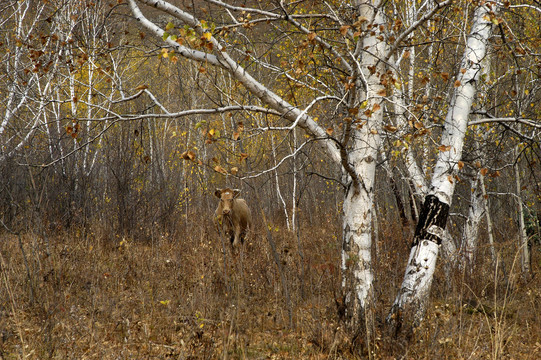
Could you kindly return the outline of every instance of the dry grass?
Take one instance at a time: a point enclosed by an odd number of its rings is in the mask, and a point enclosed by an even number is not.
[[[26,263],[17,237],[3,234],[0,243],[1,258],[0,315],[0,359],[314,359],[353,359],[366,357],[354,352],[338,322],[334,298],[339,291],[338,248],[333,235],[339,231],[335,225],[322,223],[320,227],[301,232],[301,243],[304,257],[302,262],[296,236],[278,227],[272,229],[282,263],[291,305],[287,304],[277,268],[262,230],[239,255],[227,251],[224,259],[221,242],[208,224],[197,225],[178,235],[161,237],[144,243],[100,233],[98,229],[84,237],[78,234],[57,234],[46,239],[29,233],[21,237]],[[518,269],[507,269],[507,276],[496,275],[484,265],[470,279],[459,271],[452,275],[452,284],[446,284],[441,268],[434,286],[432,306],[426,320],[408,343],[388,338],[383,326],[373,346],[373,358],[454,359],[541,359],[541,289],[538,277],[526,284],[517,279],[508,281]],[[407,235],[398,237],[395,228],[381,234],[375,265],[379,319],[383,319],[402,277]],[[509,268],[513,259],[511,253],[506,260]]]

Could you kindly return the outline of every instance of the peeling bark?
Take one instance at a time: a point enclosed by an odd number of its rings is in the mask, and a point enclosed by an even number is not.
[[[457,76],[456,86],[445,121],[443,134],[440,141],[441,145],[429,190],[422,207],[402,285],[400,290],[387,319],[396,335],[402,329],[408,333],[422,321],[425,314],[437,258],[442,240],[456,183],[455,175],[458,171],[458,163],[461,159],[468,119],[476,92],[476,84],[481,72],[482,61],[485,57],[489,39],[492,33],[492,23],[489,15],[496,10],[494,5],[491,10],[486,4],[479,4],[474,13],[472,28],[468,36],[460,71]]]

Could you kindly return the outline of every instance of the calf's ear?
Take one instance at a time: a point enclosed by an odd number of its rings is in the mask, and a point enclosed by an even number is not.
[[[216,189],[214,193],[216,197],[221,198],[221,193],[222,193],[221,189]]]
[[[233,189],[233,198],[237,198],[240,194],[241,190],[237,189]]]

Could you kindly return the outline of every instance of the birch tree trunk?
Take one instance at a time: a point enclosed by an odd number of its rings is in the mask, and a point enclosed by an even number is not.
[[[516,190],[516,199],[517,199],[519,235],[518,237],[519,243],[518,243],[521,262],[521,266],[522,274],[526,279],[529,278],[531,269],[531,258],[530,247],[526,230],[524,219],[524,212],[522,199],[521,194],[521,190],[520,171],[518,163],[519,161],[518,155],[519,151],[516,147],[516,155],[517,155],[514,167]]]
[[[448,113],[445,120],[444,129],[440,143],[439,152],[429,191],[422,206],[407,265],[403,282],[387,319],[396,334],[402,328],[407,331],[418,325],[424,318],[440,246],[442,242],[456,182],[455,176],[458,170],[458,163],[461,159],[468,118],[476,91],[476,83],[480,75],[481,61],[485,56],[488,42],[492,32],[492,23],[489,18],[493,10],[485,4],[477,7],[474,14],[472,27],[467,39],[464,55],[456,82]]]
[[[468,216],[464,228],[462,239],[463,254],[465,265],[468,268],[470,273],[473,271],[474,259],[475,249],[476,251],[480,223],[484,215],[485,208],[483,195],[481,187],[483,186],[482,174],[478,171],[476,178],[472,181],[470,204],[468,210]]]
[[[364,38],[357,46],[358,54],[361,58],[360,72],[358,76],[365,80],[365,87],[357,86],[357,98],[364,98],[367,111],[358,114],[357,122],[360,126],[354,124],[346,130],[346,137],[352,136],[352,149],[348,152],[347,161],[343,165],[350,178],[343,205],[343,240],[342,255],[343,287],[345,293],[346,315],[349,327],[354,333],[365,332],[367,343],[370,343],[373,330],[373,279],[371,251],[372,241],[372,222],[374,198],[374,185],[376,169],[376,162],[380,138],[379,134],[383,120],[382,99],[381,93],[385,91],[382,81],[385,74],[385,65],[381,60],[385,55],[387,50],[385,41],[381,41],[385,19],[379,1],[359,1],[355,3],[359,18],[368,20],[363,24],[364,29],[372,29],[372,35]],[[361,49],[365,49],[361,56]]]

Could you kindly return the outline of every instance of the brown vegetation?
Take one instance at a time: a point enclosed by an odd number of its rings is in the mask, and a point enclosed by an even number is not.
[[[98,227],[87,233],[55,233],[45,238],[31,233],[20,236],[2,234],[1,249],[0,326],[1,332],[0,359],[65,359],[69,358],[88,359],[210,359],[221,358],[244,359],[345,359],[368,358],[368,353],[361,354],[342,329],[338,313],[340,301],[339,241],[332,236],[339,233],[337,218],[327,217],[316,226],[303,219],[299,239],[276,224],[271,228],[291,299],[293,327],[289,326],[289,315],[279,275],[262,224],[256,225],[256,234],[237,256],[231,253],[227,245],[224,258],[223,245],[210,223],[194,223],[176,233],[144,241],[111,236]],[[449,286],[443,279],[445,261],[441,261],[428,318],[407,343],[387,336],[383,321],[394,297],[403,271],[403,258],[409,249],[398,225],[382,223],[376,265],[379,332],[374,344],[367,344],[375,359],[409,358],[418,359],[537,359],[541,354],[541,289],[538,276],[528,283],[520,282],[514,244],[499,244],[506,264],[505,274],[500,265],[496,276],[488,262],[479,266],[471,279],[457,269]],[[539,252],[534,255],[535,273],[539,272]]]

